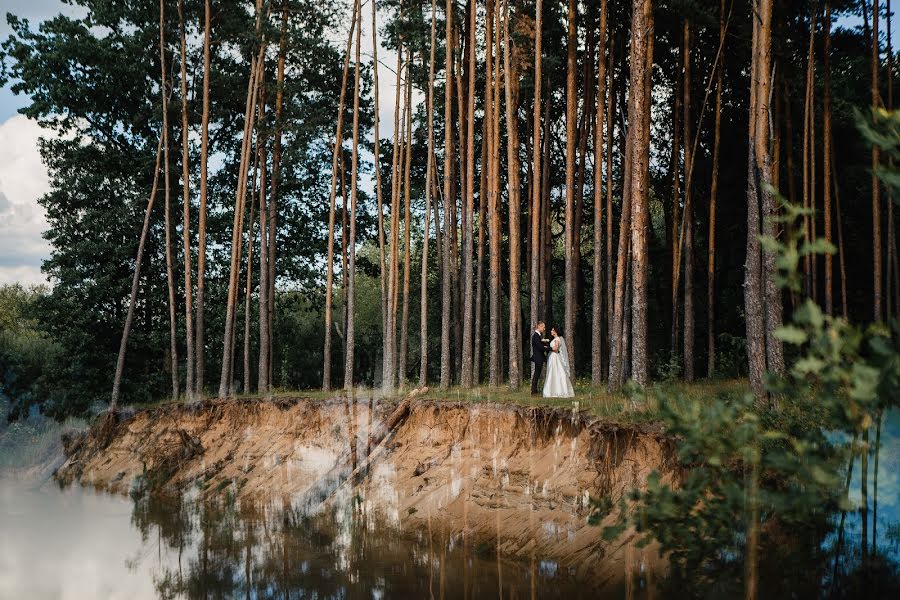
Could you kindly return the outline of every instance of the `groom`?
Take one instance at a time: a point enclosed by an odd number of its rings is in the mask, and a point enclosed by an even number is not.
[[[540,378],[542,370],[546,361],[546,351],[543,340],[545,329],[545,323],[540,320],[536,325],[533,333],[531,337],[532,352],[531,361],[534,365],[531,383],[531,395],[538,395],[538,382]]]

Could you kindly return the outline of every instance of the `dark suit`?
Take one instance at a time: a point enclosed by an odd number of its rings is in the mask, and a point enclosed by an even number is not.
[[[541,336],[537,331],[533,332],[531,340],[532,350],[531,360],[534,364],[534,369],[531,384],[531,393],[535,394],[539,393],[537,387],[543,367],[546,361],[546,353]]]

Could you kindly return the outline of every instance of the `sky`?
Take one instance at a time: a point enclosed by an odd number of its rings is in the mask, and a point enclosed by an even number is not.
[[[41,261],[49,256],[50,246],[41,236],[46,227],[45,215],[37,200],[50,189],[47,171],[41,160],[38,150],[39,137],[48,133],[16,111],[27,105],[27,98],[15,95],[8,85],[0,88],[0,284],[18,283],[28,285],[47,282],[40,270]],[[0,24],[0,41],[11,33],[5,17],[8,11],[35,23],[60,13],[75,15],[79,10],[58,0],[3,0]],[[380,134],[383,139],[393,134],[393,102],[394,96],[396,55],[379,47],[380,114]],[[370,57],[372,48],[370,6],[364,3],[362,53]],[[414,92],[413,105],[425,101],[422,92]],[[895,13],[893,27],[897,32],[900,21]],[[855,22],[847,20],[838,24],[853,27]],[[373,185],[369,180],[360,183],[365,188]],[[340,43],[343,48],[345,37]]]

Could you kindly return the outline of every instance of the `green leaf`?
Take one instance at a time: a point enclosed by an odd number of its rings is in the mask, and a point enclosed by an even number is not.
[[[807,341],[808,337],[805,331],[792,325],[783,325],[775,330],[774,334],[776,338],[786,343],[797,345],[801,345]]]

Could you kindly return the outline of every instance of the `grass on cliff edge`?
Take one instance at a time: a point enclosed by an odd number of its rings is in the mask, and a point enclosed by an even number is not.
[[[605,386],[593,386],[586,380],[575,381],[575,397],[571,399],[531,397],[527,384],[517,391],[512,391],[506,386],[497,387],[481,386],[468,390],[455,386],[446,391],[433,386],[417,399],[459,402],[475,404],[484,403],[495,403],[517,405],[527,407],[550,407],[584,411],[594,416],[613,422],[628,424],[653,422],[658,420],[659,397],[663,396],[674,402],[676,407],[683,403],[710,402],[716,398],[741,396],[749,391],[749,385],[746,379],[710,379],[689,383],[676,381],[655,383],[644,392],[630,395],[623,393],[609,393]],[[317,390],[275,390],[271,398],[305,398],[321,400],[346,397],[346,392],[339,389],[328,392]],[[380,389],[359,387],[354,391],[358,400],[374,398],[381,400],[399,400],[416,387],[410,384],[404,390],[389,397],[383,395]],[[172,399],[151,404],[136,406],[134,408],[148,408],[175,403]],[[241,394],[236,399],[264,399],[258,394]]]

